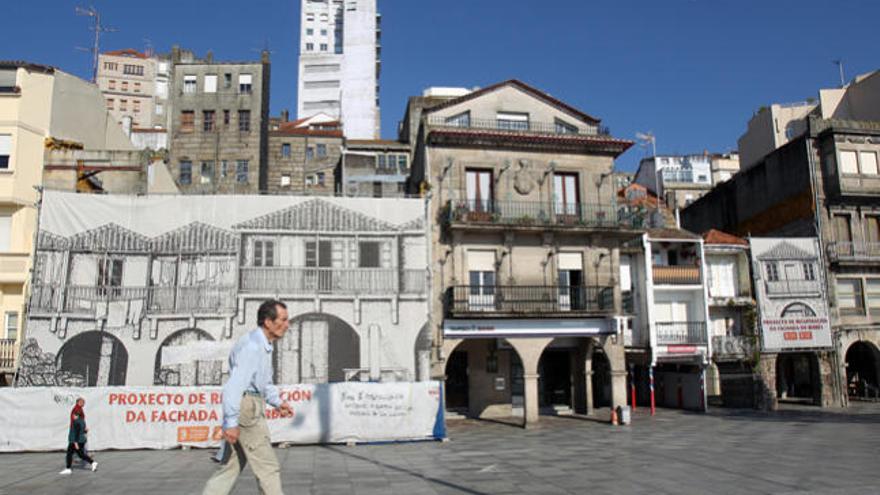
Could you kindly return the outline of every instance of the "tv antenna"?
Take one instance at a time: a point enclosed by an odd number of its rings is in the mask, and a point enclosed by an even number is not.
[[[92,49],[78,48],[84,51],[90,51],[92,54],[92,82],[96,82],[100,49],[100,37],[102,33],[117,32],[115,28],[104,26],[101,21],[101,16],[99,11],[93,6],[89,6],[88,8],[80,7],[75,8],[76,15],[81,16],[90,17],[94,19],[94,23],[91,29],[94,31],[94,41]]]

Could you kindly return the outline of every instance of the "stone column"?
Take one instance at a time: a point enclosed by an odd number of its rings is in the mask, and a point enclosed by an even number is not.
[[[627,406],[627,389],[626,384],[627,380],[627,371],[624,369],[611,369],[612,401],[612,407],[615,408],[619,406]]]
[[[584,359],[584,364],[585,413],[587,415],[592,415],[594,407],[593,399],[592,378],[593,373],[592,368],[592,357],[594,345],[591,338],[586,345],[586,351]]]
[[[554,339],[550,338],[512,338],[507,341],[517,352],[522,362],[524,374],[524,421],[523,426],[527,428],[536,424],[539,418],[538,369],[539,360],[544,349]]]
[[[524,420],[523,427],[528,428],[536,425],[539,419],[539,404],[538,383],[539,373],[524,373]]]

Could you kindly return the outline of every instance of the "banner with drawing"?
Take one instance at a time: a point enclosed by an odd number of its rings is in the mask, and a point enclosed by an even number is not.
[[[222,419],[222,393],[220,387],[99,387],[77,388],[33,387],[0,390],[0,452],[60,450],[66,448],[70,411],[77,397],[85,398],[85,419],[89,428],[88,445],[91,450],[116,449],[166,449],[184,445],[206,447],[219,445]],[[281,396],[295,409],[293,418],[282,418],[273,408],[266,411],[272,441],[300,444],[426,440],[443,438],[445,434],[439,382],[344,383],[280,386]]]

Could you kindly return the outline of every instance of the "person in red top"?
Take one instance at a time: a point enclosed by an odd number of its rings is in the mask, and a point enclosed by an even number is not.
[[[72,427],[76,415],[83,420],[83,425],[85,425],[85,416],[83,407],[85,403],[85,399],[79,396],[76,400],[75,404],[70,413],[70,423]],[[81,447],[84,454],[88,455],[88,451],[86,447],[85,442]],[[84,426],[84,435],[89,431],[87,426]]]

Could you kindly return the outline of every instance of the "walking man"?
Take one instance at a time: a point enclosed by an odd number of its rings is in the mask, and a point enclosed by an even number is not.
[[[294,413],[289,404],[280,400],[278,391],[272,382],[272,343],[283,337],[289,327],[288,314],[285,304],[276,300],[267,300],[259,307],[257,316],[258,328],[241,337],[236,343],[229,357],[230,376],[223,389],[223,436],[226,443],[220,469],[208,480],[203,491],[204,495],[228,494],[232,489],[240,473],[249,461],[257,479],[262,493],[269,495],[282,495],[279,463],[269,440],[269,432],[265,416],[266,403],[278,409],[283,417],[290,417]]]

